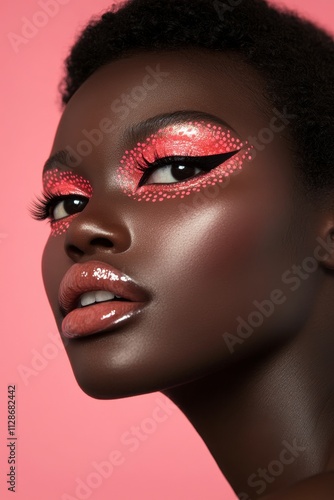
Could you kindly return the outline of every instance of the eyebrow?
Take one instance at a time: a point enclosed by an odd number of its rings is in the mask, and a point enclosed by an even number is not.
[[[213,123],[224,127],[236,132],[229,124],[219,117],[212,114],[196,110],[180,110],[172,112],[156,115],[138,123],[131,125],[124,130],[123,135],[124,143],[135,144],[138,142],[143,141],[150,135],[157,132],[159,129],[166,128],[169,126],[181,124],[192,121],[204,121],[208,123]],[[60,165],[64,166],[72,171],[74,168],[73,163],[71,166],[71,156],[69,151],[65,149],[58,151],[49,157],[46,161],[43,168],[43,175],[48,171]]]
[[[192,121],[204,121],[208,123],[213,123],[227,128],[236,133],[236,131],[227,123],[222,119],[212,114],[196,110],[180,110],[175,112],[160,114],[138,123],[132,125],[125,130],[124,135],[125,141],[130,143],[130,144],[142,141],[152,134],[157,132],[159,129],[174,125],[180,125]]]
[[[48,158],[43,167],[43,176],[49,169],[50,171],[53,167],[54,168],[60,164],[72,170],[73,170],[73,165],[71,165],[70,159],[70,155],[69,151],[65,150],[60,150]]]

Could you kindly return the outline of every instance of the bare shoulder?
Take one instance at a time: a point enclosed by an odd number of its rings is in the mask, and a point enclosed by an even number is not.
[[[266,496],[261,499],[262,500],[334,500],[334,471],[330,471],[309,478],[297,483],[293,486],[283,491]]]

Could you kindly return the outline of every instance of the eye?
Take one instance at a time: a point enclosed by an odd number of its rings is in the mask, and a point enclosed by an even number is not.
[[[197,175],[201,172],[200,168],[175,162],[165,166],[161,167],[156,170],[146,179],[146,184],[165,183],[164,184],[183,181],[188,179]]]
[[[158,158],[153,162],[150,162],[143,157],[144,165],[138,165],[137,168],[143,172],[143,174],[139,182],[138,187],[145,185],[156,184],[168,184],[182,182],[210,171],[214,168],[223,163],[239,152],[241,150],[207,156],[190,157],[182,156],[177,156]]]
[[[82,211],[88,203],[89,198],[84,196],[75,194],[69,195],[54,194],[49,192],[43,192],[42,197],[38,197],[37,200],[33,200],[30,210],[31,216],[36,220],[43,220],[48,219],[51,224],[57,221]]]
[[[55,221],[69,216],[80,212],[84,209],[88,202],[86,198],[79,196],[70,196],[50,206],[50,217]]]

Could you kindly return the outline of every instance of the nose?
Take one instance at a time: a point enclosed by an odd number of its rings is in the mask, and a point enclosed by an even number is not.
[[[70,223],[65,236],[64,249],[68,256],[75,262],[81,261],[86,256],[93,256],[97,258],[107,253],[121,253],[126,251],[131,245],[131,237],[130,232],[125,223],[116,216],[111,219],[110,214],[112,211],[111,207],[97,212],[87,211],[89,203],[84,211],[76,215]]]

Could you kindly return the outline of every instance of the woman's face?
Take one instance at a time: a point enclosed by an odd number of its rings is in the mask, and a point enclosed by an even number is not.
[[[294,184],[294,170],[286,136],[294,118],[292,110],[273,110],[263,97],[262,82],[248,67],[228,56],[189,50],[182,53],[144,53],[111,63],[99,69],[79,89],[69,102],[60,121],[51,154],[65,149],[72,155],[49,164],[44,180],[45,190],[67,197],[67,201],[54,204],[52,230],[43,254],[43,277],[48,297],[77,381],[84,391],[96,398],[114,398],[160,390],[193,380],[217,370],[223,370],[260,350],[267,349],[300,327],[306,315],[310,298],[307,292],[292,293],[279,303],[250,334],[240,338],[237,330],[240,320],[259,310],[253,302],[268,300],[276,289],[284,290],[282,274],[301,261],[312,248],[313,221],[311,209],[298,196]],[[98,295],[103,304],[88,305],[64,315],[79,304],[79,294],[93,289],[106,290],[129,300],[109,301],[111,295]],[[169,156],[207,157],[191,162],[183,158],[156,164],[148,171],[147,164]],[[69,293],[71,301],[64,305],[64,296]],[[307,216],[310,221],[306,229],[302,223]],[[61,308],[58,301],[60,286],[62,291]],[[67,290],[75,288],[74,296]]]

